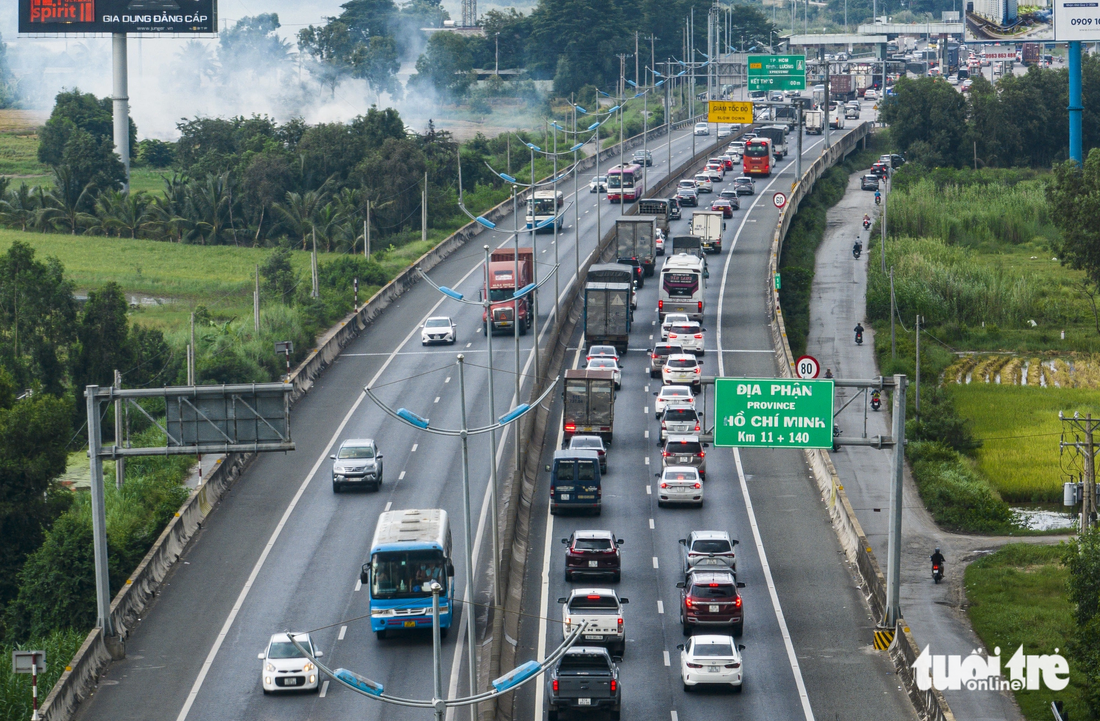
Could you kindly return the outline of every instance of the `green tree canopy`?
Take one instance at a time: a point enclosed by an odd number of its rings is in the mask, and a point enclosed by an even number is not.
[[[929,166],[957,166],[966,164],[967,155],[964,141],[967,137],[967,99],[943,79],[925,78],[915,80],[903,78],[895,86],[896,95],[882,104],[879,119],[891,126],[891,136],[903,153],[909,154],[911,159]]]

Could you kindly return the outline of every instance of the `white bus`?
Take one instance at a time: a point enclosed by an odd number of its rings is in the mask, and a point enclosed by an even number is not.
[[[526,225],[527,230],[534,228],[536,232],[553,232],[554,223],[561,231],[563,220],[563,216],[560,210],[564,204],[564,196],[562,191],[557,191],[556,196],[554,190],[535,190],[533,198],[529,198],[527,202]]]
[[[679,253],[668,258],[662,266],[658,299],[658,314],[662,323],[667,313],[686,313],[690,319],[702,322],[704,310],[705,274],[705,261],[697,256],[684,253]]]

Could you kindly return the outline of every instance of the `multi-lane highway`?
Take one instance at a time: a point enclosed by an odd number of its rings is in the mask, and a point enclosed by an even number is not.
[[[451,302],[425,284],[416,285],[351,344],[294,410],[295,454],[261,456],[238,481],[188,549],[127,644],[128,657],[109,668],[96,693],[79,709],[82,719],[333,718],[424,718],[424,713],[383,706],[327,684],[319,694],[269,698],[261,693],[259,653],[271,633],[287,628],[311,631],[328,664],[356,669],[400,696],[430,697],[431,642],[426,633],[379,640],[370,632],[366,594],[357,583],[378,514],[386,509],[443,507],[451,513],[456,545],[456,598],[464,593],[460,446],[457,440],[423,434],[387,418],[360,391],[370,383],[387,403],[408,408],[446,428],[460,424],[456,352],[464,352],[470,365],[465,379],[472,424],[488,422],[485,338],[480,331],[480,309]],[[884,657],[869,650],[872,623],[799,453],[710,449],[706,508],[699,511],[660,509],[647,491],[660,460],[652,414],[652,391],[641,349],[650,345],[657,283],[643,288],[617,410],[619,422],[601,519],[560,519],[546,527],[545,497],[538,496],[536,536],[554,542],[532,548],[524,608],[542,610],[552,620],[525,622],[521,643],[526,659],[560,639],[555,600],[562,593],[559,537],[578,527],[609,527],[627,539],[622,594],[630,597],[623,697],[628,718],[677,718],[678,713],[707,714],[737,703],[748,718],[909,718],[913,715]],[[740,539],[740,580],[745,580],[747,689],[742,697],[683,696],[676,676],[678,548],[676,540],[693,528],[724,528]],[[794,163],[788,159],[728,223],[723,256],[712,256],[708,298],[706,373],[767,377],[775,374],[763,294],[768,246],[777,218],[768,191],[790,186]],[[386,481],[380,493],[331,493],[329,455],[340,440],[373,436],[385,454]],[[571,281],[575,240],[581,238],[581,263],[596,244],[596,212],[605,233],[620,210],[587,193],[592,171],[581,174],[579,198],[565,182],[566,202],[579,202],[579,229],[569,208],[558,244],[563,294]],[[484,437],[470,441],[476,568],[475,599],[487,600],[488,444]],[[482,240],[494,247],[508,241],[507,233],[493,233],[455,253],[431,272],[434,280],[475,298],[481,283]],[[456,319],[460,341],[452,348],[421,348],[418,328],[427,316],[447,314]],[[466,693],[462,626],[444,642],[444,678],[449,695]],[[512,405],[514,346],[507,340],[493,344],[499,414]],[[535,718],[543,712],[530,686],[520,696],[518,718]],[[554,252],[549,235],[536,239],[540,276],[551,267]],[[672,142],[673,167],[689,157],[693,138],[678,132]],[[667,173],[665,150],[659,140],[650,181]],[[541,328],[552,311],[552,282],[541,292]],[[524,373],[532,372],[531,335],[520,343]],[[821,138],[806,138],[807,160],[821,152]],[[506,435],[500,457],[509,458],[511,437]]]

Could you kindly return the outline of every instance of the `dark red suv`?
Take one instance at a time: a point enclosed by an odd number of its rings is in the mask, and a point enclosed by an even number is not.
[[[611,576],[613,582],[621,581],[621,557],[619,548],[624,541],[615,537],[612,532],[600,530],[575,531],[569,538],[560,539],[566,546],[565,581],[571,581],[578,576]]]
[[[743,632],[744,618],[742,598],[737,589],[744,587],[744,583],[737,582],[733,571],[706,571],[696,570],[688,573],[684,582],[676,584],[681,594],[681,620],[683,635],[691,635],[693,627],[706,627],[725,626],[732,627],[732,634],[740,636]]]

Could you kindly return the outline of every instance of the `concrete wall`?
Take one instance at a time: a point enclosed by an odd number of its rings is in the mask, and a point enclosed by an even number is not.
[[[840,482],[828,451],[813,449],[804,451],[832,521],[834,529],[848,559],[858,567],[861,588],[875,618],[885,618],[886,594],[885,577]],[[805,172],[791,193],[787,204],[781,212],[773,240],[769,264],[768,293],[772,308],[771,327],[780,378],[794,378],[795,358],[789,346],[778,292],[770,280],[778,270],[779,260],[787,231],[802,199],[812,191],[814,183],[830,168],[856,149],[857,145],[872,132],[872,123],[864,122],[825,152]],[[941,693],[934,690],[923,692],[916,687],[911,665],[919,653],[919,648],[903,618],[899,619],[890,653],[898,675],[919,714],[928,721],[955,721]]]

